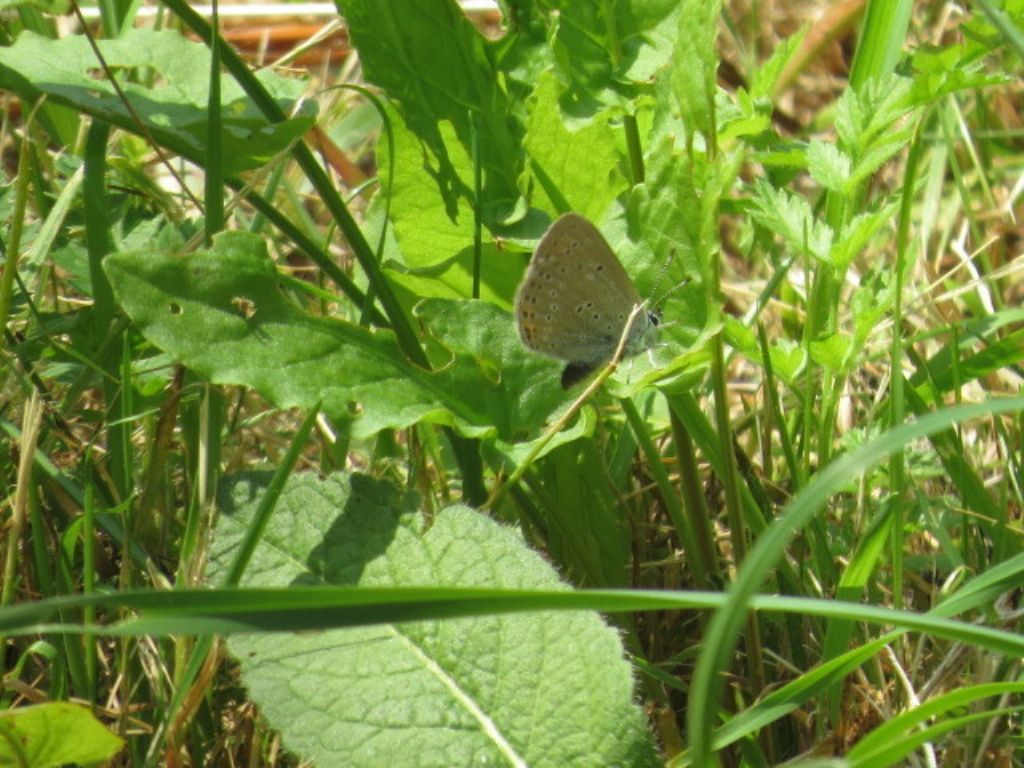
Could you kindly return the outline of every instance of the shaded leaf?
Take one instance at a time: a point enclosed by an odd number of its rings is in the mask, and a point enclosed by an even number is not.
[[[592,220],[603,216],[615,199],[627,189],[628,183],[620,168],[620,156],[615,144],[615,136],[607,115],[597,118],[573,131],[564,124],[559,103],[561,89],[555,75],[550,72],[541,77],[529,101],[529,115],[524,145],[535,167],[539,166],[540,184],[542,191],[549,182],[571,209]],[[558,214],[558,200],[550,199],[548,210]]]
[[[427,333],[444,345],[446,358],[453,354],[474,360],[484,376],[494,382],[494,390],[480,395],[496,397],[494,413],[500,409],[503,413],[499,426],[499,434],[524,439],[530,430],[538,428],[557,406],[568,400],[560,384],[561,363],[531,352],[524,348],[513,327],[513,318],[509,313],[485,302],[467,300],[455,301],[431,299],[417,305],[416,316],[424,322]]]
[[[507,96],[502,88],[486,42],[453,0],[398,0],[386,3],[369,0],[337,0],[353,43],[357,47],[366,79],[381,87],[398,106],[407,125],[428,147],[438,166],[437,183],[450,207],[459,196],[472,194],[472,188],[466,188],[456,171],[440,129],[441,124],[450,124],[466,155],[470,155],[472,122],[478,132],[486,217],[491,223],[510,213],[518,199],[519,141]]]
[[[394,167],[382,142],[377,151],[381,177],[390,179],[390,226],[383,258],[388,276],[410,308],[422,298],[464,298],[473,295],[474,213],[471,200],[463,195],[447,199],[437,190],[443,172],[437,159],[424,144],[403,122],[391,107],[388,111],[394,143]],[[525,265],[518,254],[500,250],[484,228],[481,249],[482,270],[479,298],[509,307]],[[451,125],[445,122],[436,128],[447,149],[451,170],[468,188],[473,178],[472,159],[460,144]],[[378,230],[383,220],[383,197],[378,195],[363,227],[367,231]],[[369,238],[375,242],[379,236],[373,233]]]
[[[216,237],[212,249],[179,256],[170,251],[115,253],[103,262],[119,301],[147,339],[214,383],[251,386],[280,408],[320,406],[330,416],[352,420],[353,435],[361,439],[386,428],[403,428],[421,421],[450,424],[470,436],[491,436],[509,442],[536,436],[554,408],[568,398],[558,383],[557,364],[527,351],[519,341],[511,314],[488,303],[468,300],[427,302],[420,311],[436,344],[432,352],[438,368],[433,373],[412,364],[401,354],[390,331],[372,331],[343,320],[310,315],[285,298],[262,238],[248,233],[228,232]]]
[[[532,766],[655,765],[654,751],[640,711],[633,703],[633,681],[618,635],[592,612],[509,615],[334,630],[288,636],[236,635],[228,641],[252,696],[291,749],[323,766],[526,764]],[[542,558],[525,546],[520,535],[463,506],[443,510],[426,526],[417,511],[417,499],[387,483],[359,475],[319,479],[306,475],[291,478],[243,582],[245,586],[278,586],[291,583],[366,586],[482,586],[549,589],[565,587]],[[225,567],[251,519],[267,477],[233,477],[222,485],[221,515],[211,553],[211,579]]]
[[[232,232],[216,237],[213,248],[179,257],[170,252],[127,252],[109,256],[103,263],[119,300],[147,339],[213,382],[251,386],[278,406],[311,408],[321,401],[323,410],[335,417],[353,419],[353,434],[363,438],[387,427],[401,428],[423,420],[454,424],[471,435],[492,432],[506,410],[498,385],[464,360],[433,374],[414,365],[401,354],[390,331],[372,331],[338,319],[310,316],[284,297],[262,239],[252,234]]]
[[[548,23],[554,32],[552,46],[558,66],[568,78],[574,91],[591,96],[606,89],[622,89],[627,81],[643,83],[667,62],[672,53],[676,10],[676,0],[616,0],[606,3],[596,3],[591,0],[542,0],[537,4],[546,8]]]
[[[172,30],[131,29],[118,39],[98,39],[97,44],[132,106],[129,111],[105,76],[85,35],[77,35],[53,40],[25,30],[0,56],[0,89],[11,90],[33,102],[41,96],[109,122],[132,133],[144,135],[131,111],[142,120],[148,133],[158,144],[202,166],[206,160],[210,51],[204,44],[190,42]],[[306,101],[297,117],[280,123],[270,124],[237,83],[225,77],[222,87],[224,145],[232,148],[223,158],[225,174],[233,175],[262,165],[285,149],[314,123],[315,105]],[[305,84],[262,70],[257,77],[287,112],[291,112]],[[126,75],[132,68],[146,77],[133,78]],[[154,86],[145,85],[155,75],[159,76]]]

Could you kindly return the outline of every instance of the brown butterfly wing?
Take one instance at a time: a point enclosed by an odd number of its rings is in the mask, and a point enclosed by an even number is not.
[[[544,235],[532,259],[516,299],[516,317],[521,338],[527,347],[543,354],[591,369],[610,358],[614,351],[630,313],[640,300],[633,284],[600,232],[587,219],[570,212],[558,219]],[[639,318],[637,323],[646,327],[646,318]],[[631,338],[638,334],[641,330],[631,332]]]

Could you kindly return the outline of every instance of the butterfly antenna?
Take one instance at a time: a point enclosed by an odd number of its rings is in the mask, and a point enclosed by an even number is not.
[[[676,252],[673,247],[664,261],[658,273],[653,287],[648,297],[650,300],[656,295],[659,288],[666,275],[671,262],[675,259]],[[656,302],[654,306],[658,306]]]
[[[680,281],[668,288],[665,292],[658,296],[652,301],[652,305],[657,308],[662,306],[665,300],[673,294],[688,284],[691,280],[691,276],[686,276]],[[661,269],[657,280],[655,284],[655,289],[654,293],[660,285],[666,274],[669,266],[676,256],[676,249],[672,248]]]

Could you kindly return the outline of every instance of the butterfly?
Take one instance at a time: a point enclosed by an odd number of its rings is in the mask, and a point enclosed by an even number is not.
[[[515,310],[519,334],[525,346],[544,355],[567,362],[561,377],[562,388],[568,389],[613,357],[634,308],[643,303],[628,275],[597,228],[585,218],[575,213],[567,213],[556,220],[542,237],[516,295]],[[649,348],[656,339],[659,317],[656,312],[639,312],[629,327],[623,354],[629,357]]]

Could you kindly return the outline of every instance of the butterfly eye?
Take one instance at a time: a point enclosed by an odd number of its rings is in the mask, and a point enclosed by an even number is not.
[[[661,320],[661,312],[657,310],[653,310],[648,312],[647,317],[649,322],[651,326],[656,327],[660,324]]]

